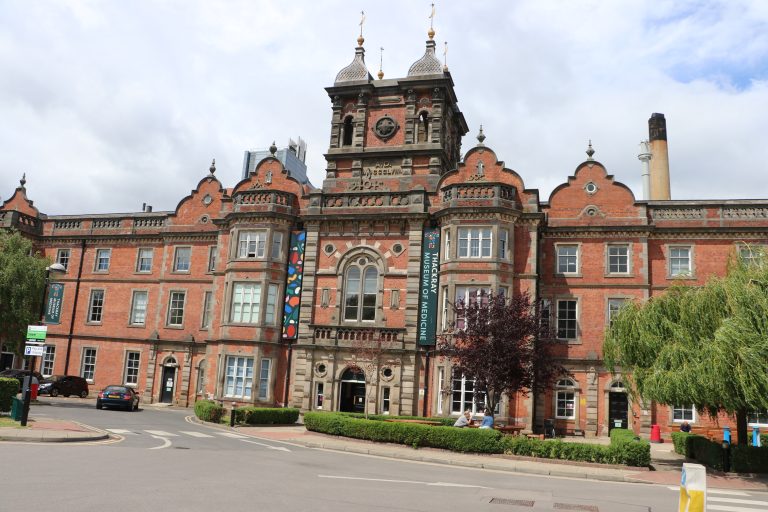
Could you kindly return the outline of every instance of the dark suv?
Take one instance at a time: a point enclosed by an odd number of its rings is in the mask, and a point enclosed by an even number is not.
[[[86,399],[89,393],[88,383],[84,378],[77,376],[53,376],[43,381],[40,385],[38,392],[40,394],[48,394],[52,397],[56,397],[60,394],[66,397],[73,395]]]

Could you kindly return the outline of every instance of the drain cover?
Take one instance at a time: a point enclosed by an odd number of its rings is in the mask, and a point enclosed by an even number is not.
[[[493,504],[508,505],[520,506],[525,507],[534,507],[534,501],[530,500],[521,500],[501,498],[491,498],[489,503]]]

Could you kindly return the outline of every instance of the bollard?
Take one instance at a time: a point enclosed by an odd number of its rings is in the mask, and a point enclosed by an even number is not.
[[[755,447],[760,447],[761,445],[760,436],[760,432],[759,427],[755,426],[754,428],[753,426],[752,437],[752,445]]]
[[[704,512],[706,509],[706,472],[704,465],[684,463],[681,478],[679,505],[679,511],[692,512]]]
[[[730,472],[730,443],[726,441],[722,441],[722,461],[723,471],[727,473]]]
[[[730,427],[726,426],[723,429],[723,442],[727,442],[730,446],[731,440],[731,434]]]
[[[230,416],[230,427],[234,427],[235,425],[236,407],[236,403],[232,401],[232,406]]]

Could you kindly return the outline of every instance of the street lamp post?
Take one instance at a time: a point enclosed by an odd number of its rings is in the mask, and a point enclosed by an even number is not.
[[[23,391],[23,406],[21,420],[21,426],[27,425],[31,399],[31,389],[36,360],[34,355],[30,355],[30,360],[28,366],[28,376],[25,380],[26,385]],[[61,263],[55,263],[45,268],[45,278],[43,291],[39,310],[38,321],[40,325],[44,324],[46,308],[45,307],[51,272],[60,273],[67,271]]]

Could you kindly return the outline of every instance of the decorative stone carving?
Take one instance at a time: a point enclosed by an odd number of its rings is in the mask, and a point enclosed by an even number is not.
[[[378,138],[382,140],[387,140],[391,138],[396,132],[399,126],[395,119],[389,116],[383,116],[376,122],[373,131]]]
[[[703,219],[705,216],[705,210],[702,208],[662,208],[658,209],[653,209],[653,218],[657,219],[672,220],[694,220]]]
[[[722,211],[722,217],[728,219],[768,219],[768,208],[752,207],[742,207],[738,208],[724,208]]]

